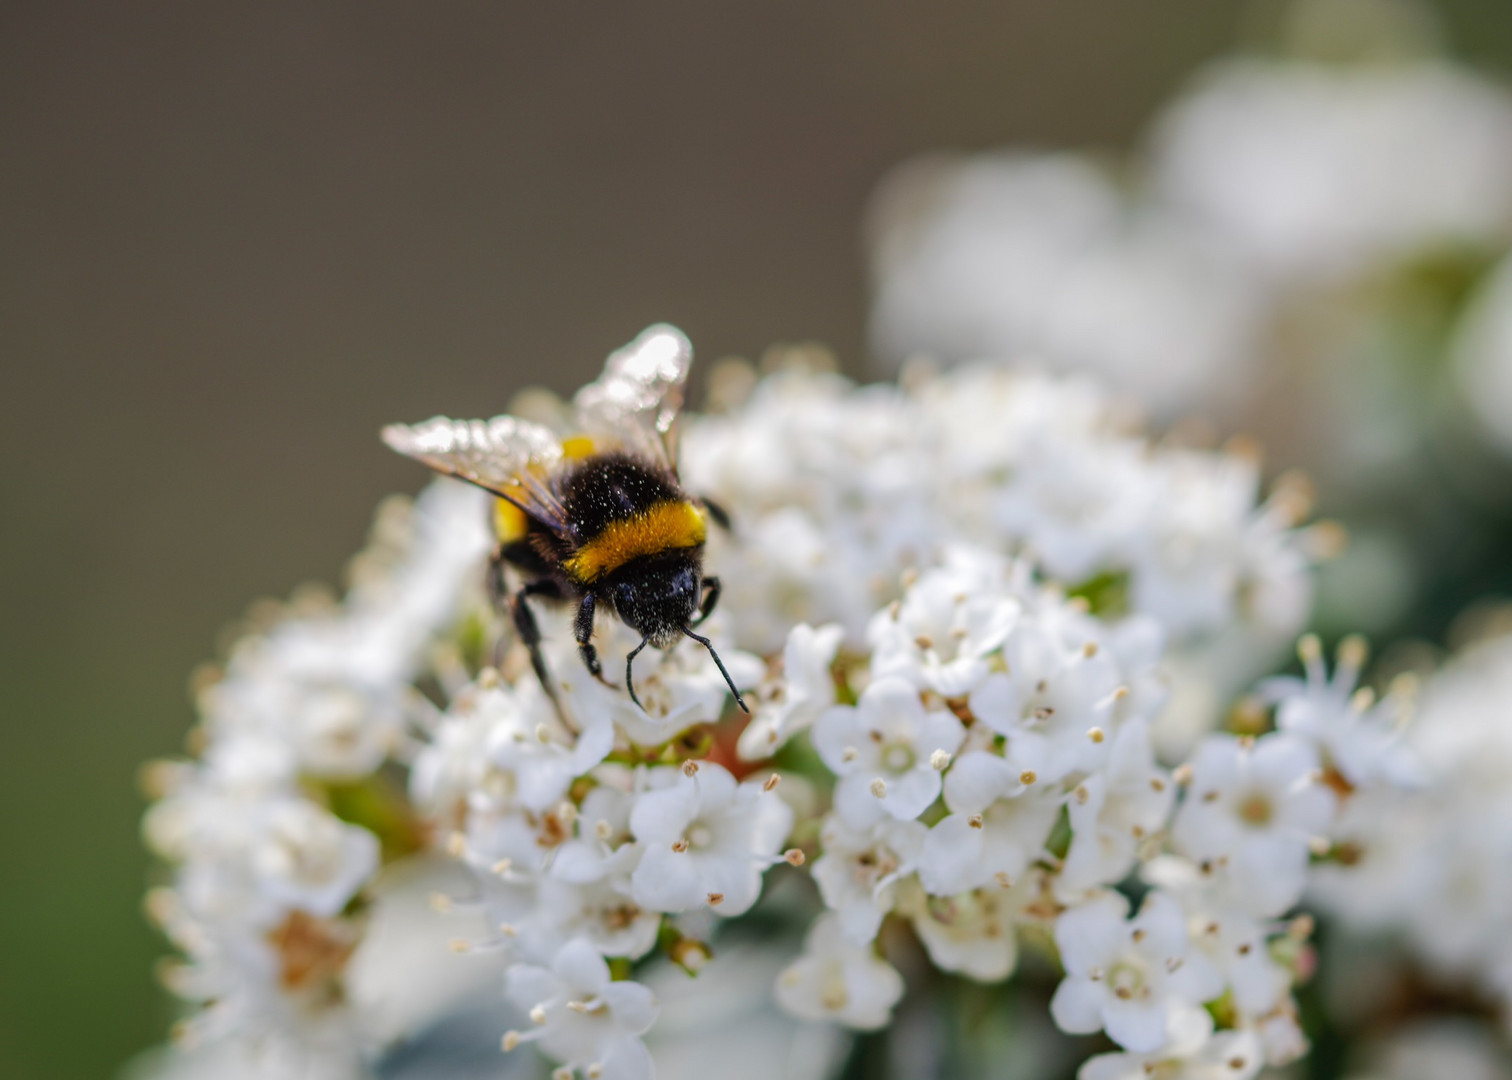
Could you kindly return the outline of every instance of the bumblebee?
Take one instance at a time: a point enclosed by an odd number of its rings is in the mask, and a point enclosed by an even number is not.
[[[417,425],[391,424],[381,434],[388,446],[443,473],[474,484],[498,497],[494,515],[498,544],[489,566],[490,593],[510,616],[545,691],[561,707],[541,650],[541,634],[529,601],[575,604],[574,634],[582,661],[593,676],[608,685],[592,640],[595,613],[609,611],[642,636],[626,660],[625,686],[638,707],[633,680],[634,658],[648,645],[665,651],[685,636],[707,649],[742,710],[749,711],[710,641],[693,630],[713,612],[720,595],[719,578],[703,574],[702,559],[708,521],[728,527],[726,515],[709,502],[692,498],[679,485],[676,461],[677,421],[693,352],[687,338],[673,327],[658,324],[609,357],[602,375],[573,398],[577,432],[563,439],[542,425],[504,414],[489,420],[455,421],[441,416]],[[505,569],[514,571],[524,583],[511,592]]]

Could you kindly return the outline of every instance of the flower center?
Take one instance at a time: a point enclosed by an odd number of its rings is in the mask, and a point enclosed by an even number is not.
[[[1137,996],[1142,996],[1146,993],[1145,972],[1142,966],[1129,960],[1121,960],[1108,972],[1108,983],[1115,996],[1122,1000],[1128,1000]]]
[[[857,854],[854,865],[854,876],[858,884],[869,888],[898,869],[899,862],[890,851],[873,849]]]
[[[885,769],[895,774],[905,772],[913,768],[916,762],[916,757],[911,745],[895,743],[884,747],[881,757],[882,764]]]
[[[1266,826],[1271,822],[1273,815],[1273,808],[1269,799],[1262,792],[1249,794],[1240,804],[1238,810],[1240,819],[1249,826],[1258,828]]]
[[[690,828],[687,834],[688,845],[693,849],[700,849],[709,847],[714,839],[713,831],[707,825],[700,823]]]
[[[843,971],[839,963],[830,966],[824,977],[820,998],[822,1006],[831,1011],[839,1011],[847,1006],[849,998],[844,979]]]

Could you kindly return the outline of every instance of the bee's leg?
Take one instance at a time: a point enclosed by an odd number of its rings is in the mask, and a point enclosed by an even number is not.
[[[714,611],[721,594],[721,584],[719,578],[715,576],[708,576],[703,579],[703,587],[705,594],[699,609],[699,616],[691,625],[696,627],[702,624]]]
[[[537,622],[527,600],[532,595],[549,595],[560,592],[555,583],[548,580],[528,582],[509,598],[510,613],[516,630],[529,653],[533,669],[543,689],[551,700],[560,716],[566,717],[555,686],[549,674],[541,648],[541,636]]]
[[[506,563],[505,555],[506,545],[500,545],[490,558],[487,568],[485,583],[486,591],[491,607],[501,615],[508,615],[518,628],[518,617],[514,612],[514,598],[511,594],[505,571]],[[502,668],[508,637],[507,633],[500,633],[495,641],[492,652],[492,666],[496,669]]]
[[[617,689],[603,674],[596,649],[591,641],[593,631],[596,596],[591,590],[583,594],[578,607],[575,622],[575,636],[583,662],[591,674],[608,688]]]
[[[500,545],[489,559],[485,583],[488,597],[495,610],[502,614],[508,612],[511,599],[505,575],[505,545]]]
[[[699,496],[697,501],[708,514],[715,524],[727,533],[733,532],[732,520],[726,509],[714,500],[704,496]]]

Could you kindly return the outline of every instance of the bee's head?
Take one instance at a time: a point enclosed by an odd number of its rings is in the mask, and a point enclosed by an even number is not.
[[[644,637],[654,647],[667,648],[680,637],[693,619],[698,607],[702,590],[701,566],[697,556],[690,551],[675,550],[653,557],[639,560],[616,571],[607,585],[608,598],[620,618]]]

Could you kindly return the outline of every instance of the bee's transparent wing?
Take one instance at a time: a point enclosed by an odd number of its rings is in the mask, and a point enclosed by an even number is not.
[[[634,341],[609,356],[600,379],[580,390],[573,400],[580,426],[597,444],[609,446],[618,443],[669,468],[675,475],[677,462],[676,443],[678,415],[682,405],[684,385],[692,362],[692,347],[683,332],[667,324],[656,324],[643,331]]]
[[[506,498],[546,525],[558,530],[567,528],[565,513],[551,479],[563,455],[559,437],[543,426],[503,414],[488,420],[452,420],[442,416],[414,425],[394,424],[383,428],[382,438],[393,449],[447,475],[458,477]]]

